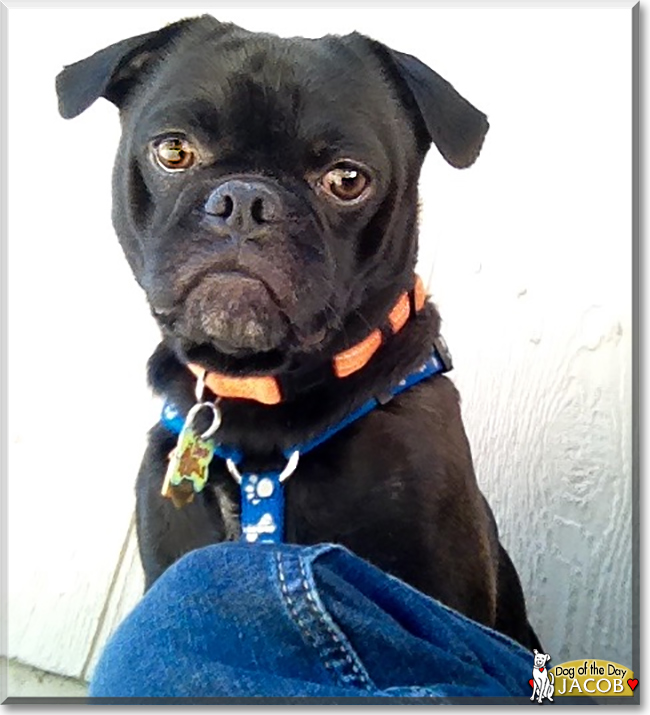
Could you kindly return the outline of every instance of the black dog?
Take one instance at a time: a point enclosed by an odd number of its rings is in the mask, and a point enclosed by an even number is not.
[[[445,360],[436,308],[426,302],[414,277],[417,248],[417,188],[421,164],[432,141],[452,167],[468,167],[476,160],[488,128],[486,117],[422,62],[358,34],[314,40],[256,34],[204,15],[117,43],[65,69],[57,79],[61,114],[73,118],[102,96],[119,106],[123,132],[114,173],[114,225],[137,281],[145,291],[164,338],[148,365],[151,384],[185,415],[195,401],[195,372],[208,370],[207,386],[222,398],[219,442],[239,449],[246,471],[282,469],[287,448],[310,441],[376,395],[381,405],[300,458],[297,469],[286,485],[286,541],[298,543],[336,542],[450,606],[532,647],[541,647],[528,623],[518,575],[499,540],[493,516],[477,485],[454,385],[438,374],[389,399],[389,391],[427,359],[434,343]],[[148,586],[173,562],[191,549],[239,536],[240,493],[222,458],[213,459],[206,487],[181,510],[160,494],[175,436],[161,423],[152,430],[137,485],[137,517],[140,552]]]

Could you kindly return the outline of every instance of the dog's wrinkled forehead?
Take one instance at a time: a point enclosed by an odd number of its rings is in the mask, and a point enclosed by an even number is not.
[[[225,35],[221,34],[195,43],[187,42],[182,52],[177,52],[160,65],[147,91],[136,96],[128,110],[139,134],[155,133],[178,129],[196,132],[199,138],[218,144],[220,160],[227,162],[229,153],[234,156],[262,160],[264,153],[272,150],[275,167],[278,159],[293,163],[327,162],[337,155],[362,155],[359,159],[380,162],[397,142],[402,153],[409,146],[408,118],[391,85],[383,75],[378,60],[361,46],[353,47],[354,38],[288,39],[239,31]]]
[[[318,122],[327,117],[325,141],[336,143],[337,135],[352,136],[357,147],[368,135],[382,145],[399,134],[407,141],[416,141],[422,158],[432,141],[452,167],[466,168],[476,160],[489,126],[486,117],[455,90],[451,84],[418,59],[356,33],[344,37],[328,36],[315,40],[300,38],[284,39],[269,35],[253,33],[207,16],[180,21],[156,31],[117,42],[64,69],[56,78],[60,113],[67,118],[77,116],[101,96],[119,106],[126,123],[141,115],[155,101],[171,110],[175,97],[181,102],[191,96],[192,112],[204,111],[208,105],[220,107],[219,120],[238,125],[246,124],[251,137],[257,136],[317,136]]]

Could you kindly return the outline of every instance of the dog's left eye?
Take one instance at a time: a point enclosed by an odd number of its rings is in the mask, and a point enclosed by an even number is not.
[[[360,198],[366,191],[370,183],[370,180],[367,174],[359,168],[355,166],[342,165],[335,167],[322,176],[320,180],[321,187],[330,195],[343,202],[349,202]]]
[[[192,166],[196,160],[196,152],[190,143],[184,137],[168,137],[154,143],[152,148],[154,157],[159,165],[167,171],[182,171]]]

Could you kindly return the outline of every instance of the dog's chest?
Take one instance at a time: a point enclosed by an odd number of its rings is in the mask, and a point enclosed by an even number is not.
[[[285,541],[299,543],[340,539],[342,533],[361,532],[376,528],[378,522],[385,522],[392,532],[408,528],[408,516],[413,506],[430,487],[430,477],[414,463],[409,433],[396,427],[401,420],[394,415],[377,412],[345,430],[307,455],[302,456],[294,473],[282,484],[270,483],[269,472],[246,473],[240,485],[218,459],[211,469],[210,486],[214,494],[228,540],[246,539],[247,528],[263,533],[266,524],[271,529],[270,514],[274,508],[272,500],[281,488]]]

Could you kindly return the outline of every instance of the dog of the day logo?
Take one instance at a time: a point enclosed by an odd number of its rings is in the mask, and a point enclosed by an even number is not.
[[[550,655],[534,652],[533,678],[529,681],[533,690],[532,701],[536,697],[539,704],[545,698],[552,702],[554,697],[571,696],[588,696],[592,697],[615,696],[632,696],[639,683],[632,670],[615,662],[593,659],[575,660],[556,665],[546,671],[546,661],[550,659]]]
[[[553,695],[555,687],[555,676],[547,670],[546,665],[551,656],[545,653],[540,653],[534,648],[533,677],[529,681],[533,689],[533,693],[530,699],[533,700],[537,697],[537,702],[541,704],[544,698],[553,703]]]

